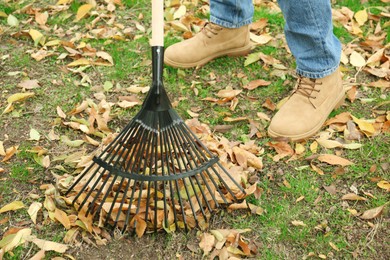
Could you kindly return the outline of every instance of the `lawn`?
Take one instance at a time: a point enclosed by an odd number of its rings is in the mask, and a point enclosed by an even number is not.
[[[122,0],[14,0],[4,0],[0,5],[0,259],[81,259],[199,259],[228,254],[233,258],[277,259],[390,259],[390,184],[389,137],[390,101],[389,97],[390,79],[390,9],[386,0],[332,0],[334,32],[343,44],[343,54],[340,66],[347,95],[346,103],[331,114],[318,135],[301,142],[274,141],[267,136],[266,129],[281,103],[294,87],[294,60],[287,47],[283,33],[284,18],[275,1],[256,1],[254,21],[252,28],[254,48],[247,57],[222,57],[200,68],[186,69],[164,68],[164,84],[175,108],[184,120],[198,121],[210,128],[210,139],[233,146],[256,147],[255,157],[262,161],[262,167],[242,166],[248,177],[246,185],[256,185],[256,192],[245,199],[254,209],[221,210],[214,214],[206,230],[148,233],[139,236],[87,225],[75,215],[74,210],[63,195],[64,185],[82,170],[91,153],[114,133],[118,133],[139,110],[151,83],[150,20],[150,1]],[[190,37],[201,29],[209,15],[208,1],[165,1],[165,46]],[[213,242],[207,250],[205,243],[218,238],[227,229],[236,240],[217,249]],[[229,93],[229,98],[222,98],[221,93]],[[93,113],[96,121],[89,122]],[[232,163],[240,163],[234,157]]]

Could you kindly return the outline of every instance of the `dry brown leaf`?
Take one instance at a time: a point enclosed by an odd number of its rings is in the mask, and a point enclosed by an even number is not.
[[[354,163],[350,161],[341,157],[335,155],[329,154],[321,154],[317,159],[322,162],[325,162],[332,165],[339,165],[344,167],[345,166],[351,165]]]
[[[65,119],[66,119],[66,115],[61,108],[62,107],[57,106],[56,108],[57,114],[60,118]]]
[[[63,211],[57,208],[56,207],[54,214],[55,219],[59,221],[66,229],[70,229],[70,221],[66,213]]]
[[[221,98],[232,99],[242,92],[242,90],[235,90],[230,88],[226,88],[228,89],[220,90],[216,95]]]
[[[271,83],[270,81],[266,81],[262,79],[256,79],[258,80],[254,80],[250,82],[244,86],[242,87],[245,89],[251,90],[255,89],[259,87],[266,86],[270,85]]]
[[[267,98],[263,104],[262,103],[262,107],[264,107],[272,111],[274,111],[276,109],[276,105],[274,104],[270,98]]]
[[[199,242],[199,247],[203,250],[204,254],[205,255],[206,255],[214,248],[215,238],[212,234],[207,233],[203,233],[201,237],[200,244]]]
[[[360,201],[366,201],[367,199],[358,195],[354,193],[351,193],[343,195],[341,199],[344,200]]]
[[[369,210],[367,210],[359,217],[366,220],[368,220],[373,219],[379,217],[381,215],[386,204],[383,205]]]
[[[13,146],[11,147],[6,149],[5,153],[5,157],[3,158],[1,162],[5,162],[11,159],[14,154],[15,156],[15,154],[18,150],[17,151],[18,147],[19,146]]]
[[[22,82],[18,84],[18,86],[24,89],[33,89],[38,88],[40,87],[39,82],[38,80],[26,80],[22,81]]]
[[[146,220],[144,220],[140,217],[137,216],[136,219],[137,223],[136,221],[136,233],[138,237],[142,237],[146,230],[147,225],[145,221]]]

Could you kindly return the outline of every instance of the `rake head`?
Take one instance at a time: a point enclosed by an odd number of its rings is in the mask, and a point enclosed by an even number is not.
[[[163,229],[174,230],[181,228],[187,230],[205,224],[214,210],[242,198],[245,192],[241,186],[220,163],[218,158],[210,152],[184,122],[172,107],[162,83],[163,47],[152,47],[153,73],[153,85],[144,102],[142,109],[103,151],[100,155],[94,158],[92,164],[82,172],[78,179],[74,182],[67,192],[75,194],[73,201],[79,211],[96,216],[100,215],[100,219],[105,221],[101,224],[113,226],[125,230],[145,229],[157,231]]]

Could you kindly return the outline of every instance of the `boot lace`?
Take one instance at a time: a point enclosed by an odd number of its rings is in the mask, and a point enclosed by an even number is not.
[[[207,22],[204,26],[202,30],[203,33],[209,38],[211,38],[219,33],[223,28],[220,26],[213,24],[209,22]]]
[[[318,82],[314,79],[307,78],[300,76],[298,76],[297,84],[296,85],[290,97],[295,94],[299,94],[305,97],[307,97],[310,103],[315,109],[317,108],[312,101],[312,100],[317,98],[315,94],[320,92],[320,89],[316,89],[316,86],[321,85],[322,85],[322,82]]]

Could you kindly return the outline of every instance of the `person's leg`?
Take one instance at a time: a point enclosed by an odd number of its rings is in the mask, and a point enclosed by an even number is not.
[[[331,74],[338,68],[341,54],[341,43],[333,33],[332,16],[331,4],[329,0],[278,0],[279,5],[282,10],[286,22],[284,28],[286,40],[292,53],[296,60],[297,68],[297,73],[302,76],[309,78],[321,78]]]
[[[239,56],[249,54],[251,47],[249,33],[249,25],[252,21],[253,11],[253,7],[252,0],[210,0],[210,23],[206,24],[202,31],[197,34],[193,37],[189,39],[170,46],[166,49],[164,56],[164,63],[173,67],[186,68],[201,66],[218,57],[229,55],[230,56]]]
[[[252,0],[210,0],[210,22],[226,28],[239,28],[252,22],[253,15],[254,11]]]
[[[344,92],[340,72],[338,68],[341,54],[341,44],[333,33],[331,7],[329,0],[278,0],[280,6],[286,21],[285,28],[285,35],[291,51],[296,60],[297,67],[298,81],[294,91],[287,101],[276,114],[272,119],[268,132],[271,137],[278,138],[286,138],[292,140],[298,140],[305,139],[314,135],[319,131],[332,110],[340,104],[344,99]]]

